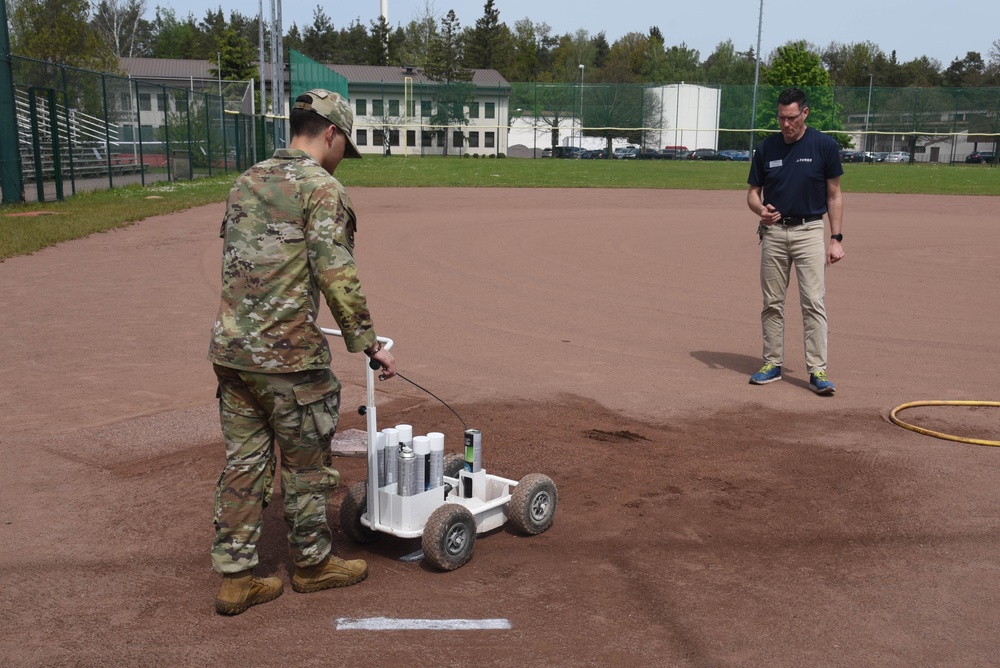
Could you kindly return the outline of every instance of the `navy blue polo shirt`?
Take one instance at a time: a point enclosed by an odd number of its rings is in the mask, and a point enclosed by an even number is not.
[[[796,142],[787,145],[781,133],[775,133],[760,142],[753,157],[748,181],[749,185],[762,187],[763,203],[771,205],[785,217],[803,218],[821,215],[827,213],[827,198],[826,181],[843,175],[838,143],[832,137],[807,126],[804,135]]]

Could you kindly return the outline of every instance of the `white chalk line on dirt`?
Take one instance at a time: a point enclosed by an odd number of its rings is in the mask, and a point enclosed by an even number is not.
[[[396,631],[425,630],[458,631],[483,630],[509,630],[513,627],[507,619],[442,619],[438,620],[430,619],[396,619],[380,617],[372,618],[337,618],[337,630]]]

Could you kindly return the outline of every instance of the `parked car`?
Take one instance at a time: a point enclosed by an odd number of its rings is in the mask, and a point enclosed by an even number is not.
[[[658,151],[659,159],[685,159],[692,153],[684,146],[667,146],[659,152]]]
[[[910,155],[908,152],[900,151],[895,151],[887,154],[884,161],[891,163],[908,163],[910,160]]]
[[[607,159],[607,151],[604,149],[594,149],[592,150],[586,150],[581,153],[579,157],[582,159]]]
[[[727,156],[730,160],[737,161],[750,161],[749,151],[741,150],[724,150],[719,152]]]
[[[841,150],[841,163],[848,163],[865,162],[866,160],[865,155],[861,152],[849,150]]]
[[[965,160],[966,163],[974,163],[985,164],[996,161],[996,155],[994,151],[975,151],[967,156]]]
[[[731,158],[713,149],[697,149],[690,154],[689,159],[698,160],[729,161]]]

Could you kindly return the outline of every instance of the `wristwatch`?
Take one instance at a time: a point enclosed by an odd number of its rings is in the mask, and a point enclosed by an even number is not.
[[[831,239],[841,242],[843,241],[843,234],[833,234],[832,236],[831,234]]]

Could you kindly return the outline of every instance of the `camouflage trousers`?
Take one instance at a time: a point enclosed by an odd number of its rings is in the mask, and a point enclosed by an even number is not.
[[[332,538],[326,515],[329,494],[339,483],[339,473],[332,468],[331,442],[339,419],[340,383],[329,369],[280,374],[255,373],[213,365],[219,384],[219,410],[226,451],[226,465],[217,482],[214,507],[215,538],[211,552],[213,568],[219,573],[233,573],[254,567],[258,563],[257,545],[261,532],[263,510],[271,499],[276,465],[276,444],[281,457],[281,484],[291,557],[296,566],[309,566],[320,562],[330,553]]]

